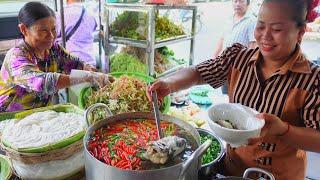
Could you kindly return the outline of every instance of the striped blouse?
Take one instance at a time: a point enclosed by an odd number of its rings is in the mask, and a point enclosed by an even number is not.
[[[197,65],[197,69],[205,81],[215,88],[222,86],[226,81],[229,85],[229,101],[232,103],[240,103],[262,112],[273,114],[292,125],[302,127],[306,127],[320,130],[320,67],[307,60],[298,47],[293,56],[269,78],[264,81],[260,80],[256,68],[261,55],[258,48],[254,49],[248,49],[240,44],[236,44],[226,49],[218,58],[209,60]],[[228,147],[227,157],[225,160],[227,172],[237,175],[241,175],[244,170],[249,167],[259,167],[268,170],[274,174],[277,179],[304,179],[306,166],[306,155],[303,150],[295,149],[287,145],[276,137],[264,137],[262,141],[250,146],[235,148]]]

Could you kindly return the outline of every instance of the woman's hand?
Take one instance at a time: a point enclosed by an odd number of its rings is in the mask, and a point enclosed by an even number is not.
[[[260,140],[262,137],[267,136],[278,136],[284,134],[288,129],[288,124],[282,121],[281,119],[274,115],[265,113],[260,113],[262,114],[258,114],[256,117],[262,120],[264,119],[265,120],[265,124],[261,131],[260,136],[259,138],[253,138],[249,139],[249,144],[253,144]]]
[[[71,86],[76,85],[87,82],[91,84],[93,86],[99,87],[101,88],[113,82],[114,82],[114,77],[110,75],[102,73],[94,72],[88,72],[85,76],[80,78],[81,77],[75,77],[69,76],[70,87]]]
[[[85,63],[83,67],[83,70],[88,71],[94,72],[98,72],[98,70],[93,66],[89,64],[87,64]]]
[[[158,79],[160,80],[156,80],[150,87],[147,87],[147,96],[150,101],[151,101],[152,98],[151,93],[152,91],[156,91],[158,96],[157,95],[158,99],[161,103],[165,96],[166,96],[171,93],[171,88],[169,83],[162,79]]]
[[[93,72],[89,79],[89,82],[94,86],[96,86],[102,88],[105,86],[109,85],[110,83],[114,82],[114,80],[113,76],[107,74],[95,72]]]

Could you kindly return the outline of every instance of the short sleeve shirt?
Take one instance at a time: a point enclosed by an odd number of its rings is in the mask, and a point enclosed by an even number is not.
[[[247,47],[248,47],[249,43],[255,41],[254,35],[254,31],[256,23],[256,19],[254,16],[247,13],[244,17],[239,20],[240,21],[235,22],[233,17],[229,19],[228,23],[228,27],[224,33],[223,36],[224,41],[223,45],[223,49],[230,46],[235,43],[239,43]]]
[[[269,78],[263,81],[259,79],[257,72],[257,63],[261,58],[259,48],[253,49],[249,49],[240,44],[235,44],[228,48],[219,56],[215,59],[208,60],[196,66],[197,70],[206,82],[215,88],[221,87],[224,83],[229,83],[229,101],[232,103],[239,103],[252,108],[261,113],[268,113],[276,115],[284,121],[294,126],[312,128],[310,129],[320,130],[320,67],[306,59],[298,45],[295,52],[292,57]],[[288,179],[292,180],[299,179],[304,179],[306,167],[306,155],[305,151],[288,146],[285,142],[273,136],[263,138],[263,140],[255,144],[237,148],[232,148],[228,145],[227,156],[225,159],[226,169],[231,175],[241,175],[246,168],[251,167],[259,167],[267,170],[273,173],[277,179]]]

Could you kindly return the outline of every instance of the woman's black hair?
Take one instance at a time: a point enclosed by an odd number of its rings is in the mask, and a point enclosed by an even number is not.
[[[306,24],[307,20],[307,14],[309,7],[312,3],[312,0],[264,0],[263,3],[274,2],[281,3],[285,2],[289,4],[292,9],[291,8],[292,12],[293,20],[296,22],[298,27],[300,27]]]
[[[19,23],[23,23],[24,24],[28,27],[32,26],[36,21],[41,19],[44,18],[52,16],[55,17],[55,13],[54,12],[51,8],[44,4],[39,2],[28,2],[20,9],[18,17]]]

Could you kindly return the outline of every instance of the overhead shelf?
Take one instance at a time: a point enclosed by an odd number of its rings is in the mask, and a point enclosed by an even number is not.
[[[149,45],[147,40],[136,40],[128,38],[113,36],[112,35],[109,39],[109,42],[112,43],[118,44],[129,45],[134,47],[143,48],[147,49]],[[184,41],[190,40],[194,37],[193,36],[187,35],[180,35],[182,36],[178,36],[162,40],[158,41],[156,41],[155,46],[155,48],[158,48],[172,44],[177,43]]]

